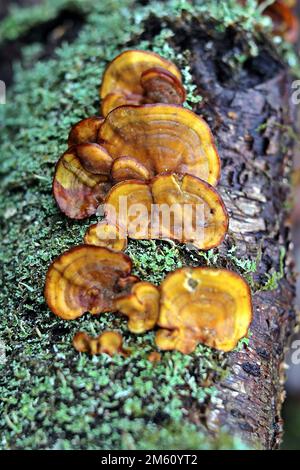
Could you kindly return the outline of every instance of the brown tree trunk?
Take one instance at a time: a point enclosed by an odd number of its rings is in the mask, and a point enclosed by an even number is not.
[[[233,28],[224,33],[216,33],[215,25],[200,24],[197,20],[188,24],[176,24],[176,47],[190,50],[194,78],[204,99],[198,106],[197,112],[203,115],[212,128],[217,141],[222,161],[222,176],[219,188],[230,214],[230,227],[228,241],[221,249],[225,258],[232,240],[237,244],[239,257],[257,256],[259,263],[254,278],[256,291],[253,297],[254,313],[249,346],[229,356],[229,374],[218,386],[220,399],[217,404],[210,404],[205,413],[206,426],[212,431],[225,424],[233,432],[240,435],[254,446],[270,449],[278,447],[282,434],[281,406],[284,399],[284,355],[295,320],[293,305],[294,294],[290,250],[290,235],[284,203],[290,195],[289,177],[292,165],[292,143],[289,137],[294,110],[290,100],[290,80],[287,70],[273,48],[265,38],[261,38],[258,57],[245,59],[242,66],[231,66],[230,59],[234,59],[234,54],[247,54],[248,41],[246,34]],[[284,274],[276,290],[261,290],[267,278],[266,273],[279,272],[280,247],[285,247]]]
[[[144,424],[150,424],[154,434],[169,425],[170,415],[164,408],[170,395],[161,396],[161,389],[169,380],[175,395],[181,396],[178,407],[184,407],[184,422],[180,424],[178,433],[187,421],[197,424],[197,429],[205,431],[213,438],[223,426],[233,435],[239,436],[253,446],[268,449],[278,448],[282,434],[281,408],[284,397],[284,357],[289,338],[295,325],[293,268],[291,260],[290,231],[285,203],[290,196],[289,178],[292,167],[291,127],[294,121],[289,72],[265,36],[257,40],[258,54],[251,56],[252,36],[234,26],[223,32],[218,25],[199,19],[161,19],[149,17],[141,37],[135,36],[123,47],[140,47],[141,39],[153,39],[166,25],[176,33],[171,41],[178,54],[189,54],[188,60],[192,67],[193,78],[203,99],[194,109],[206,119],[214,133],[222,160],[222,178],[218,188],[224,199],[230,215],[229,235],[219,249],[220,266],[236,269],[248,259],[257,260],[257,268],[248,274],[253,292],[254,316],[249,344],[243,344],[239,350],[226,355],[220,354],[211,364],[227,369],[223,379],[214,369],[208,379],[208,387],[215,384],[219,392],[214,400],[201,401],[193,398],[188,383],[190,379],[198,393],[205,384],[207,375],[202,376],[199,365],[205,358],[196,352],[187,366],[183,363],[179,372],[175,361],[169,367],[171,374],[159,375],[155,368],[146,375],[153,389],[139,391],[137,411],[130,401],[126,415],[126,423],[138,423],[138,439]],[[10,244],[9,260],[5,262],[5,281],[3,290],[6,296],[3,318],[12,323],[3,329],[8,346],[7,373],[2,373],[3,390],[2,409],[5,414],[3,440],[5,448],[20,448],[25,447],[54,448],[60,440],[75,448],[101,448],[112,431],[122,449],[140,444],[130,440],[131,427],[123,435],[121,431],[126,399],[132,400],[134,378],[144,381],[144,363],[135,357],[125,366],[121,363],[112,364],[111,369],[103,362],[109,381],[97,383],[99,365],[91,361],[79,366],[76,357],[61,353],[59,361],[57,343],[71,348],[71,329],[79,326],[63,325],[46,315],[46,307],[36,295],[41,293],[44,280],[34,262],[27,262],[34,252],[51,240],[52,245],[68,231],[68,237],[64,241],[66,248],[70,242],[71,224],[61,215],[45,205],[39,211],[28,214],[42,214],[42,222],[49,229],[39,237],[35,231],[25,233],[25,228],[39,222],[30,218],[24,208],[26,201],[38,205],[39,180],[14,163],[18,171],[10,181],[21,186],[25,196],[15,198],[21,215],[11,222],[3,238],[5,247]],[[10,118],[11,134],[19,146],[32,123],[16,119],[15,128],[11,123],[13,114]],[[188,264],[205,264],[203,257],[182,248],[184,259]],[[45,365],[41,359],[44,355],[32,356],[28,345],[41,342],[45,351]],[[113,427],[119,421],[117,431],[107,426],[103,436],[93,432],[103,423],[108,424],[108,417],[112,417]],[[116,381],[120,388],[111,394],[111,381]],[[45,264],[42,250],[36,255],[40,264]],[[173,388],[172,378],[178,373],[180,379]],[[15,366],[23,361],[27,366],[20,370]],[[13,191],[18,190],[14,186],[6,195],[13,198]],[[39,170],[43,176],[46,157]],[[266,284],[269,275],[273,275],[273,283]],[[28,240],[28,234],[34,233],[36,238]],[[22,239],[23,226],[26,245]],[[89,419],[76,420],[84,417],[85,412]],[[22,334],[14,334],[17,327]],[[29,148],[30,157],[35,149]],[[37,78],[38,90],[42,86]],[[36,407],[39,413],[30,412]],[[22,321],[27,326],[23,332]],[[7,168],[13,172],[13,164]],[[113,326],[119,326],[115,318]],[[48,185],[43,191],[50,192]],[[15,320],[21,318],[20,326]],[[44,439],[40,440],[39,429]],[[55,106],[53,116],[58,112]],[[135,346],[141,348],[141,342]]]

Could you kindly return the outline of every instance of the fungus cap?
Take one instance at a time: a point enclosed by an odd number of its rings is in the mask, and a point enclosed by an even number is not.
[[[148,356],[147,358],[149,362],[156,363],[160,362],[162,358],[160,353],[156,351],[152,351]]]
[[[160,67],[154,67],[143,71],[140,82],[144,92],[144,97],[145,103],[155,103],[176,104],[180,105],[184,103],[186,96],[185,90],[180,80],[174,75],[168,71]]]
[[[163,212],[155,219],[159,227],[151,226],[151,238],[157,238],[158,233],[160,237],[176,240],[185,243],[189,243],[200,249],[207,250],[212,248],[221,244],[228,230],[228,215],[223,200],[216,190],[212,186],[196,177],[189,175],[163,174],[155,177],[150,183],[152,195],[156,207],[161,208],[167,207],[171,209],[169,216]]]
[[[153,201],[151,190],[148,184],[142,181],[134,180],[128,180],[116,184],[109,192],[105,200],[104,209],[106,220],[113,224],[118,225],[123,228],[127,236],[136,239],[147,239],[150,237],[149,230],[149,217]]]
[[[291,7],[285,1],[281,0],[277,0],[267,7],[264,13],[270,16],[273,22],[274,26],[274,33],[278,35],[283,36],[286,41],[293,43],[297,42],[299,34],[299,22]]]
[[[90,336],[84,332],[80,331],[81,332],[76,333],[73,339],[73,345],[75,349],[79,352],[85,352],[91,355],[95,355],[105,353],[111,356],[116,354],[120,354],[125,356],[129,355],[127,350],[123,349],[123,339],[120,333],[112,331],[106,331],[101,334],[95,338]]]
[[[46,278],[45,291],[45,298],[50,309],[58,316],[64,319],[69,320],[79,317],[86,312],[93,314],[97,314],[111,310],[114,310],[115,301],[118,297],[126,295],[131,289],[133,283],[137,281],[137,278],[130,276],[132,265],[130,258],[123,253],[118,253],[106,248],[86,245],[81,245],[73,248],[59,256],[51,265],[48,270]]]
[[[120,182],[126,180],[136,179],[139,180],[148,180],[150,177],[150,173],[146,167],[141,163],[134,158],[125,156],[114,159],[111,170],[111,176],[114,182]]]
[[[86,170],[81,163],[83,159],[81,153],[78,154],[78,148],[82,149],[81,145],[77,146],[73,146],[64,153],[59,160],[56,166],[53,182],[53,193],[56,201],[61,211],[70,218],[77,219],[82,219],[90,216],[96,213],[98,206],[103,202],[106,195],[111,186],[107,176],[92,173]],[[96,144],[84,144],[84,146],[94,149]]]
[[[105,148],[98,144],[94,143],[86,143],[84,144],[79,144],[73,147],[72,149],[76,154],[85,170],[89,172],[97,175],[101,175],[109,178],[112,166],[113,160]]]
[[[96,224],[91,225],[88,229],[84,237],[84,243],[90,245],[101,246],[109,248],[115,251],[124,251],[127,246],[127,237],[124,231],[118,225],[110,223],[104,220]]]
[[[229,270],[209,268],[183,268],[170,273],[161,284],[161,303],[158,323],[163,329],[158,331],[156,337],[156,345],[163,350],[174,349],[186,354],[192,353],[199,342],[206,345],[226,352],[234,349],[238,341],[247,334],[252,318],[252,305],[250,288],[241,276]]]
[[[98,133],[101,126],[105,118],[98,116],[93,116],[84,119],[75,124],[71,129],[68,139],[68,146],[70,147],[73,145],[84,143],[97,143],[98,139]]]
[[[222,199],[213,187],[198,178],[188,175],[162,174],[147,182],[132,180],[119,183],[110,190],[104,204],[104,210],[108,220],[121,224],[129,237],[135,239],[155,239],[166,238],[185,243],[190,243],[200,249],[207,250],[219,245],[223,240],[228,228],[228,216]]]
[[[135,94],[139,95],[143,94],[143,90],[140,81],[143,72],[153,67],[160,67],[171,73],[181,82],[181,75],[177,67],[171,62],[161,57],[157,54],[152,52],[139,50],[128,50],[123,52],[116,57],[110,63],[106,69],[104,74],[100,91],[100,96],[103,100],[109,93],[116,92],[129,95]]]
[[[273,27],[273,34],[281,36],[287,41],[293,43],[297,42],[298,37],[299,33],[299,22],[296,13],[292,9],[296,6],[297,0],[273,0],[273,2],[266,2],[266,0],[258,0],[258,2],[263,8],[262,13],[272,19]],[[238,0],[245,6],[246,0]]]
[[[147,168],[151,177],[164,172],[172,172],[192,174],[215,186],[219,180],[220,172],[220,159],[214,143],[214,139],[207,123],[200,117],[189,110],[179,106],[167,104],[151,104],[142,106],[133,106],[127,105],[118,107],[109,113],[100,129],[99,136],[102,145],[106,148],[113,159],[126,155],[136,160]]]
[[[125,315],[129,318],[128,327],[131,332],[138,334],[153,329],[158,319],[159,311],[160,292],[158,288],[149,282],[137,282],[132,288],[130,294],[127,295],[120,298],[116,301],[116,309]]]
[[[182,104],[185,99],[185,91],[181,81],[181,74],[175,65],[171,62],[154,53],[140,50],[130,50],[122,53],[111,62],[104,73],[103,80],[100,91],[102,114],[105,116],[116,107],[127,104],[136,105],[142,105],[146,103],[165,103]]]

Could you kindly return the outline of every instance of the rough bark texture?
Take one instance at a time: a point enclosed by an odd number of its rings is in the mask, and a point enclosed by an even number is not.
[[[278,270],[279,245],[285,246],[287,253],[285,260],[285,274],[277,289],[272,291],[258,291],[253,295],[254,317],[251,329],[251,347],[230,355],[229,363],[230,375],[218,385],[221,399],[218,405],[210,405],[206,413],[206,424],[211,431],[225,424],[234,432],[238,432],[248,441],[267,449],[277,448],[282,434],[281,407],[284,397],[284,379],[283,370],[284,352],[295,321],[293,306],[294,290],[291,274],[289,249],[290,235],[283,203],[289,196],[288,176],[292,165],[291,152],[292,146],[286,139],[286,130],[291,124],[292,107],[289,100],[290,88],[288,73],[267,41],[261,43],[259,55],[255,60],[248,60],[241,71],[235,73],[226,64],[226,59],[234,49],[242,50],[247,40],[243,34],[232,29],[225,34],[216,34],[212,25],[195,24],[177,26],[177,45],[186,47],[188,41],[191,49],[194,78],[205,98],[198,110],[209,122],[217,139],[222,161],[222,176],[219,188],[230,214],[230,227],[229,236],[235,240],[242,255],[257,254],[261,249],[261,259],[257,276],[258,283],[269,271]]]
[[[8,253],[0,256],[4,263],[0,331],[6,346],[7,360],[0,375],[0,445],[4,448],[145,449],[179,449],[218,448],[218,432],[221,428],[259,448],[277,448],[282,434],[281,407],[284,396],[283,356],[296,320],[293,308],[294,288],[290,251],[290,234],[284,204],[289,196],[289,175],[292,163],[289,127],[293,121],[288,71],[264,36],[258,42],[258,56],[251,55],[249,43],[254,37],[236,26],[226,30],[218,24],[180,12],[150,16],[141,10],[146,2],[125,1],[130,5],[123,17],[118,8],[110,15],[110,1],[94,3],[101,7],[96,16],[86,17],[83,33],[69,50],[38,67],[17,73],[12,103],[7,103],[7,128],[1,131],[5,169],[3,244]],[[216,138],[222,161],[222,178],[218,187],[230,213],[230,231],[224,243],[212,254],[218,256],[215,264],[248,274],[236,263],[257,258],[257,268],[248,276],[253,288],[254,316],[249,344],[230,354],[217,353],[200,345],[192,355],[184,356],[174,351],[162,353],[161,363],[151,365],[146,357],[155,347],[152,333],[141,336],[129,335],[125,320],[117,315],[93,317],[87,315],[77,322],[64,322],[54,317],[48,310],[43,297],[45,273],[51,261],[69,247],[82,242],[82,235],[91,221],[80,223],[68,221],[57,209],[51,194],[51,181],[59,149],[64,149],[70,126],[86,114],[98,113],[97,88],[105,65],[124,48],[153,47],[158,36],[167,27],[176,33],[171,39],[160,38],[159,47],[169,43],[184,65],[192,65],[193,80],[204,99],[192,108],[207,120]],[[131,241],[128,250],[142,279],[159,283],[166,273],[183,263],[206,266],[205,255],[159,241],[149,245]],[[80,328],[94,335],[105,329],[120,330],[133,353],[129,358],[99,356],[95,361],[72,350],[72,337]],[[166,435],[174,440],[173,447],[166,447]],[[273,285],[266,283],[268,274],[274,274]],[[235,262],[230,255],[231,247],[236,247]],[[215,385],[219,392],[217,396],[209,394]],[[201,434],[204,441],[192,441]],[[287,251],[283,265],[282,248]]]

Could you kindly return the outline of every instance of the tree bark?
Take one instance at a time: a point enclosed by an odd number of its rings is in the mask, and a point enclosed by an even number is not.
[[[240,256],[261,258],[254,278],[257,290],[253,296],[254,315],[249,346],[229,355],[229,375],[218,384],[220,401],[216,404],[210,404],[205,413],[205,423],[211,432],[225,425],[233,432],[240,435],[254,446],[270,449],[277,448],[282,436],[281,408],[284,398],[284,356],[295,321],[293,305],[294,293],[294,282],[292,274],[290,232],[284,203],[290,195],[289,175],[292,167],[292,144],[287,136],[289,127],[293,122],[294,110],[290,100],[290,78],[287,70],[266,38],[260,38],[258,57],[246,59],[241,68],[231,68],[228,63],[234,52],[243,53],[247,46],[247,35],[237,29],[231,28],[225,33],[216,33],[215,25],[195,21],[188,24],[183,22],[175,26],[176,47],[190,50],[194,78],[204,99],[196,111],[208,121],[216,138],[222,161],[222,177],[218,188],[224,198],[230,217],[230,227],[227,242],[219,249],[225,257],[231,241],[235,241]],[[275,291],[261,290],[267,273],[279,271],[280,246],[285,248],[284,275]]]
[[[38,206],[38,198],[50,195],[50,186],[43,186],[31,173],[31,165],[27,174],[23,166],[13,160],[7,168],[12,172],[18,168],[10,184],[19,184],[6,191],[21,214],[10,222],[3,238],[5,246],[10,246],[9,259],[5,261],[5,281],[2,289],[6,296],[3,317],[12,323],[3,327],[8,347],[7,373],[1,375],[3,395],[0,404],[7,420],[1,420],[4,448],[55,448],[62,443],[73,448],[107,448],[106,441],[113,434],[112,442],[124,449],[138,447],[144,426],[155,435],[170,424],[171,414],[164,405],[170,401],[170,387],[180,399],[174,406],[176,416],[184,416],[178,432],[188,423],[196,424],[197,432],[207,432],[212,441],[222,427],[255,447],[269,449],[278,448],[282,435],[281,409],[284,398],[284,358],[289,338],[296,323],[293,305],[294,287],[290,232],[285,202],[290,196],[289,176],[292,168],[292,143],[290,137],[295,111],[290,99],[290,74],[272,45],[264,36],[257,39],[258,55],[250,55],[252,36],[235,25],[225,31],[212,22],[184,17],[177,19],[150,17],[145,23],[144,32],[139,36],[134,34],[124,48],[139,48],[141,40],[154,38],[166,26],[174,31],[173,45],[177,53],[188,54],[194,80],[203,99],[193,110],[203,116],[213,131],[222,161],[222,177],[218,188],[226,204],[230,217],[230,229],[225,241],[217,250],[221,266],[238,270],[237,261],[257,260],[257,268],[251,272],[254,314],[249,343],[229,354],[216,356],[224,360],[226,373],[222,379],[218,371],[213,370],[206,386],[206,376],[199,371],[205,358],[196,352],[188,365],[182,362],[180,354],[160,365],[170,371],[160,376],[155,367],[145,375],[144,357],[140,354],[125,365],[121,362],[108,364],[101,356],[97,363],[87,360],[84,367],[71,347],[71,339],[78,325],[71,325],[52,319],[40,296],[44,285],[43,268],[47,269],[43,246],[52,247],[68,232],[63,242],[66,248],[77,235],[71,231],[79,225],[68,223],[49,201],[33,212],[23,210],[27,201]],[[28,138],[31,122],[26,123],[27,113],[17,120],[11,106],[9,117],[11,136],[19,144],[24,141],[25,154],[31,155],[44,145],[44,129],[51,128],[61,116],[49,97],[51,113],[45,113],[43,99],[38,111],[48,122]],[[193,398],[188,380],[201,392],[201,387],[215,385],[219,392],[215,400]],[[204,258],[181,247],[186,264],[204,265]],[[68,82],[67,74],[57,66],[58,82],[64,88]],[[61,103],[67,110],[63,117],[66,121],[73,103],[65,105],[72,95],[66,94]],[[54,163],[43,156],[39,174],[43,180],[46,165]],[[266,284],[269,275],[278,273],[278,287]],[[118,329],[123,320],[115,317],[109,324]],[[38,73],[31,86],[42,89]],[[46,230],[27,230],[27,226],[42,227],[39,215]],[[141,386],[146,378],[152,387],[149,392]],[[103,435],[95,432],[103,423],[107,426]],[[143,343],[135,342],[136,351],[143,352]],[[83,42],[78,45],[78,57],[87,44]],[[136,409],[132,404],[137,389],[139,394]],[[102,377],[96,375],[101,366],[105,372]],[[37,100],[30,95],[32,109]],[[49,132],[46,137],[52,142],[54,136]],[[181,380],[172,384],[176,373]],[[123,421],[128,426],[123,436]],[[20,187],[24,194],[15,196]],[[160,389],[169,387],[163,396]],[[220,364],[211,360],[212,368]],[[237,251],[230,255],[233,245]],[[100,45],[92,43],[92,50]],[[27,327],[21,331],[22,321]],[[15,319],[21,318],[20,327]],[[126,400],[131,400],[126,410]],[[118,387],[110,387],[114,381]],[[31,413],[36,407],[39,413]],[[133,432],[136,423],[138,431]]]

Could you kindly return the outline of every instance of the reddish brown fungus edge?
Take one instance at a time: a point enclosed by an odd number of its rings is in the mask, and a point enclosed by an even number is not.
[[[117,253],[109,248],[93,246],[95,245],[80,244],[75,246],[64,252],[55,258],[50,264],[47,271],[44,289],[44,296],[47,304],[50,310],[57,316],[61,319],[60,312],[53,305],[51,298],[51,288],[48,274],[53,267],[55,263],[60,261],[64,256],[69,255],[83,248],[90,250],[100,249],[101,250],[106,250],[111,253],[115,256]],[[132,275],[131,274],[133,264],[132,260],[129,256],[122,252],[118,252],[123,259],[128,263],[128,273],[126,272],[125,276],[120,276],[119,280],[123,279]],[[77,317],[66,321],[71,321],[80,318],[80,316]],[[136,278],[138,283],[139,278],[135,276],[131,276]],[[84,311],[81,316],[84,315]]]
[[[228,232],[229,224],[229,216],[228,211],[222,198],[220,194],[214,186],[198,177],[189,174],[185,174],[168,172],[166,172],[155,175],[148,183],[151,189],[151,195],[152,193],[152,186],[155,180],[160,177],[165,176],[172,176],[174,175],[178,177],[180,181],[186,176],[190,176],[198,180],[209,190],[215,193],[219,199],[220,204],[226,217],[226,229],[223,236],[217,244],[213,245],[208,249],[214,249],[222,244]],[[107,195],[107,198],[110,192],[116,185],[112,187]],[[140,181],[141,184],[146,182]],[[179,241],[175,239],[172,241]],[[134,181],[136,180],[131,180]]]
[[[253,302],[251,289],[248,282],[244,279],[244,277],[237,273],[231,270],[223,268],[216,268],[219,272],[220,271],[228,273],[237,279],[242,279],[243,280],[246,287],[248,293],[248,297],[250,301],[251,310],[250,319],[248,330],[251,326],[254,317],[253,306]],[[183,266],[185,267],[180,268],[168,273],[163,280],[162,283],[172,276],[175,272],[178,273],[184,272],[187,268],[192,269],[194,268],[192,267],[187,266]],[[206,266],[198,266],[194,267],[198,271],[206,270],[209,268]],[[159,317],[158,320],[157,325],[163,329],[167,330],[169,329],[163,326],[159,323]],[[237,345],[241,338],[237,340],[235,347]],[[161,293],[161,284],[159,287]],[[170,329],[169,331],[174,331]],[[214,269],[215,268],[210,268],[210,269]]]
[[[139,49],[129,49],[124,51],[119,54],[111,61],[106,65],[104,72],[102,76],[102,80],[99,92],[101,100],[102,99],[106,97],[102,95],[103,84],[106,78],[107,73],[109,68],[115,61],[119,60],[121,56],[130,52],[134,53],[135,52],[140,54],[141,52],[146,55],[149,55],[150,57],[155,56],[159,59],[167,64],[172,64],[177,70],[180,77],[181,77],[181,73],[179,69],[176,65],[176,64],[171,61],[152,51],[148,51]],[[175,75],[174,76],[178,79]]]
[[[224,234],[218,243],[211,245],[209,249],[216,248],[222,244],[228,232],[229,224],[229,215],[227,209],[223,200],[221,196],[216,189],[216,188],[211,185],[205,181],[195,176],[187,174],[181,174],[169,172],[165,172],[159,174],[147,181],[140,180],[136,180],[132,179],[119,182],[112,187],[108,192],[105,199],[104,204],[104,210],[105,220],[111,222],[108,211],[105,206],[106,202],[110,196],[111,192],[119,186],[123,185],[124,183],[129,184],[135,184],[149,187],[152,196],[152,185],[156,179],[165,176],[176,176],[182,179],[186,175],[191,176],[199,181],[218,196],[220,204],[226,217],[226,224]],[[178,242],[177,238],[168,238],[171,240]],[[153,195],[152,198],[153,201]],[[151,240],[151,238],[148,239]]]

